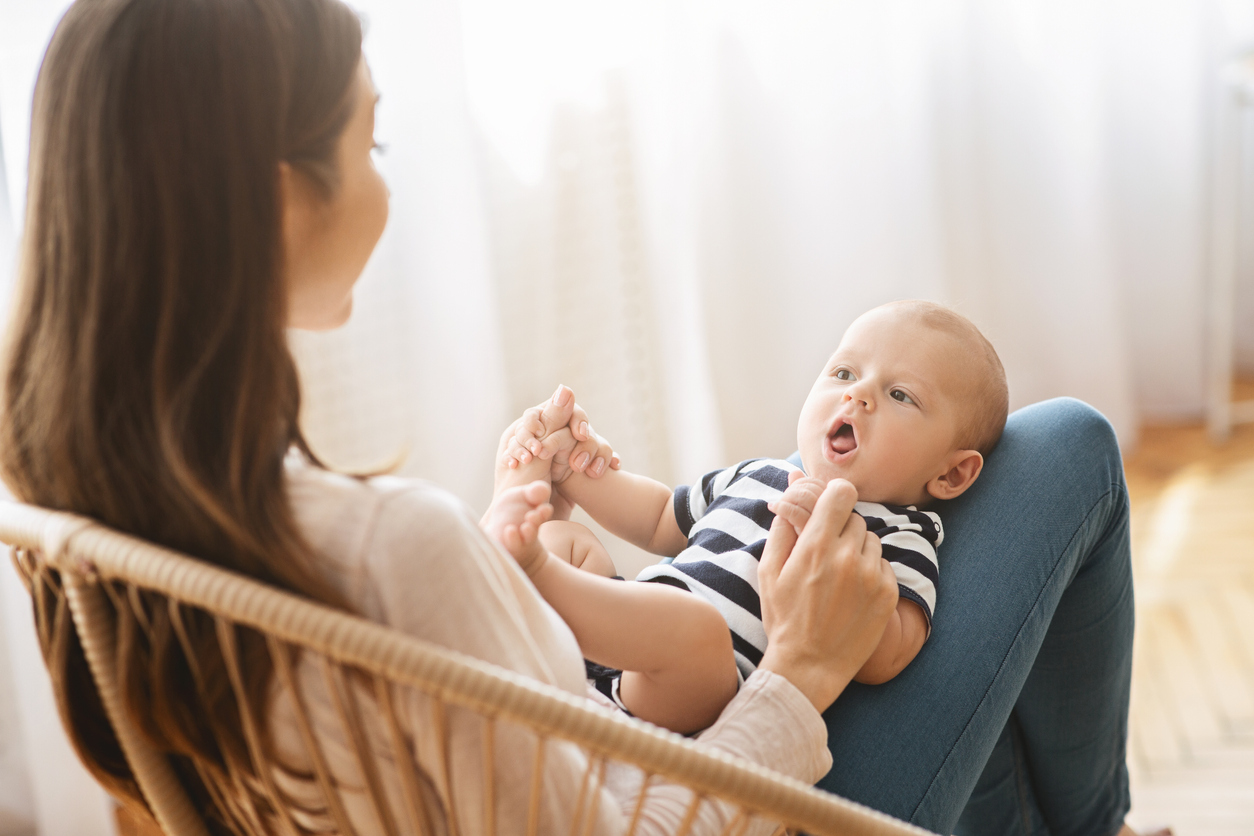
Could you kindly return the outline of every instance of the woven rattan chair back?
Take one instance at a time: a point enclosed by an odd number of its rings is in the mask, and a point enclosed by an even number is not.
[[[276,814],[258,829],[294,834],[314,831],[355,833],[322,748],[326,730],[312,721],[291,663],[296,651],[302,666],[318,665],[334,705],[340,739],[348,742],[364,785],[356,790],[366,797],[382,833],[466,833],[452,814],[431,803],[422,786],[453,778],[421,774],[412,755],[416,742],[399,721],[393,695],[399,687],[426,694],[435,706],[433,727],[411,733],[436,735],[440,751],[449,751],[445,710],[469,710],[485,717],[482,824],[493,833],[499,817],[491,728],[510,723],[528,730],[536,743],[520,756],[532,760],[524,833],[538,832],[542,769],[547,748],[556,743],[581,746],[588,758],[571,833],[590,833],[607,768],[638,770],[640,789],[626,829],[633,833],[650,797],[644,789],[661,780],[691,789],[678,833],[688,832],[702,805],[724,803],[734,810],[724,833],[738,835],[769,821],[777,833],[795,829],[822,836],[904,836],[924,831],[767,770],[602,709],[562,691],[301,598],[106,528],[88,519],[11,502],[0,502],[0,540],[13,547],[15,562],[36,559],[59,571],[73,621],[107,712],[142,793],[158,823],[169,836],[208,836],[206,824],[189,800],[168,761],[129,722],[119,696],[114,623],[117,605],[140,591],[162,595],[171,607],[202,610],[214,619],[223,648],[229,651],[238,626],[263,633],[278,682],[293,691],[296,721],[328,823],[312,828],[280,791],[246,702],[237,661],[224,652],[261,793]],[[386,792],[365,729],[367,718],[378,722],[381,716],[402,792]],[[363,713],[363,694],[373,701]]]

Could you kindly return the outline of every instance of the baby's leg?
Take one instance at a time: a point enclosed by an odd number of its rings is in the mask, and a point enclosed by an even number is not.
[[[616,665],[624,670],[618,696],[633,715],[680,733],[692,733],[711,726],[737,692],[739,681],[728,624],[712,604],[692,594],[660,584],[632,582],[628,585],[646,593],[670,599],[669,623],[653,621],[647,628],[642,623],[638,628],[657,630],[648,658],[631,659],[636,665]]]
[[[681,733],[695,732],[712,724],[737,690],[738,680],[729,630],[720,613],[709,603],[689,593],[665,585],[611,580],[577,568],[558,558],[553,558],[532,578],[538,590],[571,627],[585,656],[594,662],[625,671],[619,693],[626,707],[636,716]]]
[[[712,724],[735,693],[738,681],[729,631],[721,615],[711,604],[687,592],[659,584],[618,581],[574,566],[568,557],[557,557],[541,544],[538,532],[553,510],[546,502],[550,490],[547,484],[535,483],[502,491],[487,527],[530,577],[537,590],[571,628],[584,654],[595,663],[624,670],[619,696],[633,715],[681,733],[695,732]]]
[[[541,543],[550,553],[578,568],[609,578],[614,578],[618,574],[609,553],[592,531],[582,524],[564,520],[552,520],[541,526],[539,533]]]

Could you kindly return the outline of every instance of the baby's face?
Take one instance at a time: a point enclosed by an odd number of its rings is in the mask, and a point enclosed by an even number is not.
[[[951,468],[960,418],[960,398],[965,390],[961,373],[962,354],[955,338],[923,324],[911,313],[889,308],[873,310],[853,322],[814,385],[801,411],[798,426],[798,443],[806,473],[827,480],[839,477],[849,480],[858,490],[860,500],[917,506],[929,498],[927,484]]]

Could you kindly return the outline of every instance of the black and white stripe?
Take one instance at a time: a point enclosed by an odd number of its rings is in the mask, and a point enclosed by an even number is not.
[[[686,589],[710,601],[725,616],[731,632],[738,668],[746,678],[760,662],[767,643],[761,619],[757,568],[773,516],[766,504],[780,497],[788,486],[788,474],[797,468],[785,460],[755,459],[706,474],[696,486],[680,486],[674,493],[675,516],[681,530],[688,538],[688,547],[673,560],[647,567],[636,580],[664,583]],[[859,501],[854,510],[865,518],[868,530],[880,537],[884,558],[890,562],[898,580],[900,593],[923,608],[929,627],[935,607],[938,566],[936,548],[944,538],[941,521],[935,513],[911,508]]]

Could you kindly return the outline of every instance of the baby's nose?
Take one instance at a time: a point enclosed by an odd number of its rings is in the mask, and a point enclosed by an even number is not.
[[[869,392],[865,390],[865,387],[856,384],[846,389],[844,396],[844,401],[853,401],[864,409],[869,410],[873,408],[873,400],[870,396]]]
[[[864,408],[869,408],[870,402],[865,398],[858,394],[846,392],[845,396],[845,400],[854,402]]]

